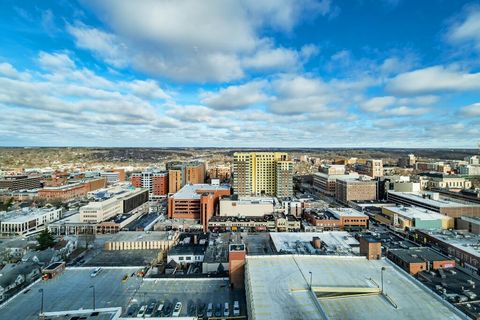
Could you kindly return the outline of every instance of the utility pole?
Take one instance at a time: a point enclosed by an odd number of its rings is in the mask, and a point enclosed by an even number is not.
[[[383,296],[384,292],[384,282],[383,278],[384,280],[383,274],[386,269],[387,268],[383,267],[381,269],[381,293]]]

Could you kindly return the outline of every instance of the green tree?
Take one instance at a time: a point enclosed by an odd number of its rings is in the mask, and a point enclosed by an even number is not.
[[[49,229],[44,229],[39,235],[37,238],[38,244],[37,250],[44,250],[48,248],[52,247],[55,245],[55,241],[54,236],[47,230]]]

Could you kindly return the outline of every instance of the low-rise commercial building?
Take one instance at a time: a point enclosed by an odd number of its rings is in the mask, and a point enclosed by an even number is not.
[[[422,185],[422,189],[440,189],[455,190],[470,189],[472,185],[470,180],[467,180],[463,177],[458,176],[449,174],[439,173],[431,172],[433,173],[424,173],[420,174],[420,181]]]
[[[332,170],[331,167],[325,169],[324,171],[313,174],[313,188],[318,192],[330,196],[335,196],[335,191],[336,183],[337,179],[354,179],[359,177],[358,173],[354,172],[350,172],[349,174],[344,174],[344,166],[342,165],[343,170],[338,169]],[[342,175],[337,173],[342,172]]]
[[[413,275],[426,270],[435,270],[443,268],[451,268],[455,267],[455,260],[444,256],[427,247],[418,247],[416,248],[387,250],[387,257],[403,269]]]
[[[429,244],[435,246],[443,253],[450,257],[454,257],[458,262],[459,265],[478,273],[480,269],[480,236],[478,235],[462,231],[436,230],[423,230],[417,229],[414,234],[414,238],[418,243]]]
[[[66,201],[78,198],[85,197],[89,192],[97,190],[106,187],[106,178],[101,178],[99,179],[93,179],[59,186],[49,187],[45,187],[39,190],[37,194],[39,198],[52,199],[60,199]]]
[[[457,225],[456,229],[460,230],[464,230],[475,234],[480,234],[480,217],[472,217],[462,216],[456,220]]]
[[[105,242],[104,249],[108,251],[115,250],[149,250],[153,249],[164,250],[169,250],[177,242],[179,235],[177,232],[164,232],[160,231],[148,232],[138,232],[130,231],[128,232],[120,232],[116,234],[110,239]]]
[[[399,205],[401,206],[397,206],[383,207],[381,211],[375,214],[375,220],[382,223],[396,227],[394,228],[409,229],[415,228],[422,229],[449,229],[454,227],[454,218],[423,208]]]
[[[305,209],[304,213],[304,217],[308,222],[316,227],[316,229],[320,231],[325,230],[360,230],[368,227],[368,216],[363,213],[352,208],[337,208],[315,209]]]
[[[0,233],[4,235],[24,235],[34,233],[44,229],[46,225],[62,218],[63,214],[63,208],[45,208],[37,209],[39,208],[32,209],[26,208],[20,210],[8,212],[0,216]]]
[[[441,214],[456,218],[463,216],[480,216],[480,204],[473,203],[459,200],[448,197],[442,196],[438,193],[430,192],[412,193],[414,192],[401,192],[389,191],[387,196],[389,201],[409,206],[415,206],[441,213]]]
[[[262,217],[267,214],[273,213],[275,205],[275,199],[271,197],[238,197],[237,195],[233,195],[229,197],[222,197],[219,202],[219,216],[233,216],[237,217],[244,216],[254,217],[252,216]]]

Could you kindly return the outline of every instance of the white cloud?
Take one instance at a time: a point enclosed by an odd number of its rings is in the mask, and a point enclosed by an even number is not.
[[[375,97],[368,100],[360,104],[361,108],[366,111],[371,112],[378,112],[382,111],[385,107],[393,105],[396,101],[396,98],[392,96],[385,96],[381,97]]]
[[[461,108],[460,110],[460,114],[466,116],[475,117],[479,117],[480,115],[480,103],[475,103]]]
[[[268,70],[290,70],[298,68],[307,59],[315,53],[315,46],[307,45],[299,50],[276,47],[269,38],[263,37],[260,32],[261,28],[267,27],[286,32],[291,31],[304,16],[327,15],[331,8],[330,1],[324,0],[319,2],[312,0],[296,1],[292,0],[272,1],[234,1],[210,0],[208,4],[194,0],[174,1],[155,1],[149,0],[130,2],[123,2],[108,0],[92,1],[84,1],[108,26],[111,33],[78,23],[67,26],[67,30],[74,36],[78,47],[93,51],[96,56],[117,67],[129,65],[147,74],[166,76],[176,80],[193,82],[237,80],[244,77],[245,69]]]
[[[469,43],[473,45],[477,50],[480,50],[480,7],[472,7],[466,11],[466,13],[462,19],[454,22],[450,28],[447,33],[447,40],[453,44]]]
[[[401,106],[393,108],[392,108],[383,112],[383,114],[387,115],[396,116],[413,116],[422,115],[427,113],[431,111],[431,109],[429,108],[413,108],[405,106]]]
[[[2,75],[6,76],[10,78],[19,79],[29,79],[30,77],[29,73],[24,72],[20,72],[11,65],[12,64],[6,63],[0,63],[0,75]]]
[[[201,102],[211,108],[220,110],[241,109],[259,103],[267,101],[268,99],[267,95],[262,92],[262,89],[267,85],[266,81],[253,81],[242,85],[230,86],[215,92],[207,92],[201,94]]]
[[[466,73],[454,68],[447,68],[443,66],[434,66],[400,74],[387,82],[386,89],[389,92],[397,94],[414,95],[442,92],[480,90],[480,73]]]
[[[75,68],[75,63],[67,54],[63,53],[52,53],[40,52],[38,58],[41,67],[48,70],[71,69]]]

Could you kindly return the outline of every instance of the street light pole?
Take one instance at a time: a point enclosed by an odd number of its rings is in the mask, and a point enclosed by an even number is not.
[[[384,285],[383,274],[386,268],[384,267],[382,267],[381,270],[381,292],[382,296],[384,292]]]
[[[95,292],[95,287],[96,286],[92,285],[89,287],[93,289],[93,309],[95,312],[96,307],[96,303]]]
[[[313,272],[309,271],[310,277],[310,282],[309,285],[311,291],[312,289],[312,273]]]
[[[41,289],[39,289],[40,294],[41,292],[41,311],[40,313],[43,317],[44,311],[44,290],[42,287]]]

